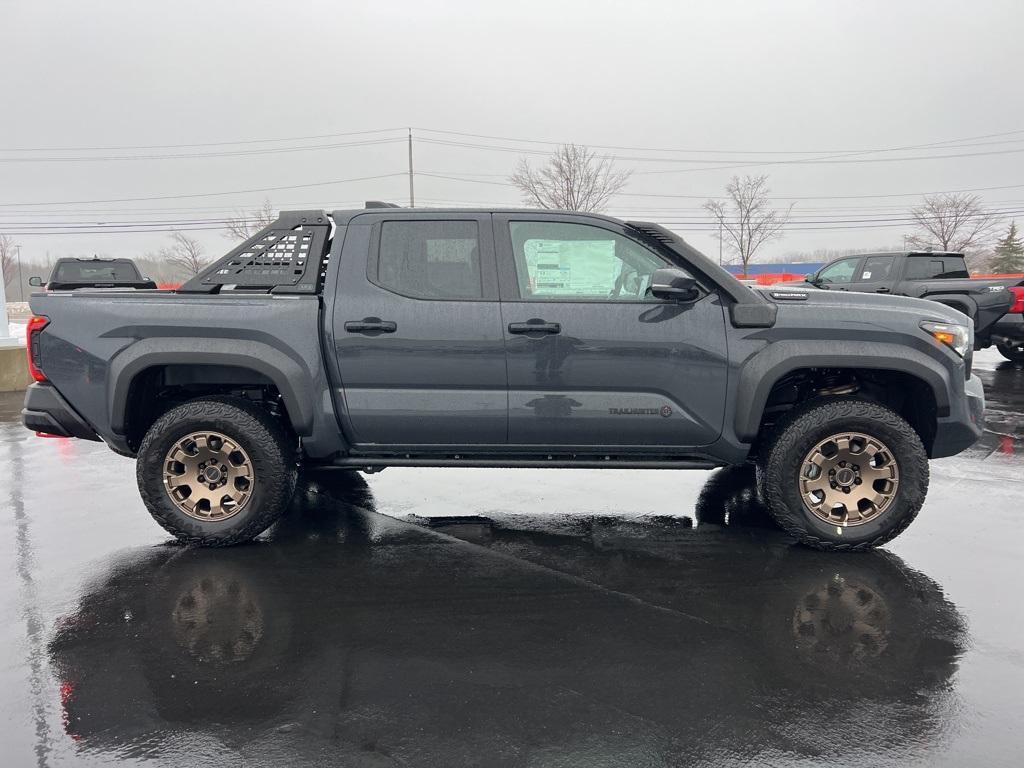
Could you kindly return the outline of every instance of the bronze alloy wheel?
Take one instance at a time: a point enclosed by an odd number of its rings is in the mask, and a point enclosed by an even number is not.
[[[899,483],[899,467],[894,455],[885,444],[876,438],[861,433],[845,432],[827,437],[812,448],[804,458],[800,468],[799,487],[804,504],[818,518],[833,525],[846,527],[860,525],[873,519],[885,511],[894,501]]]
[[[250,499],[254,484],[254,468],[248,455],[232,438],[217,432],[203,431],[189,434],[178,440],[167,453],[163,465],[163,482],[168,495],[174,504],[186,515],[200,521],[218,521],[227,519],[238,513]]]

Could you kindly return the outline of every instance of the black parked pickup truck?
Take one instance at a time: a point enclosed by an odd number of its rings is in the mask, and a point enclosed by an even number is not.
[[[39,277],[34,276],[29,279],[30,286],[43,287],[49,290],[111,289],[115,288],[138,289],[157,289],[156,283],[150,279],[142,276],[134,262],[125,258],[76,258],[68,257],[57,260],[46,283]]]
[[[975,350],[996,345],[1001,354],[1013,361],[1024,361],[1024,281],[1018,278],[972,279],[962,253],[924,251],[871,253],[837,259],[806,278],[805,282],[822,289],[882,293],[928,299],[953,307],[972,318],[975,328]]]
[[[288,212],[176,291],[36,293],[28,330],[32,383],[23,410],[24,425],[39,432],[101,441],[136,460],[141,498],[157,521],[181,540],[215,546],[247,541],[268,528],[288,506],[300,465],[374,471],[390,466],[704,469],[756,462],[760,491],[776,520],[802,543],[825,549],[863,550],[892,539],[910,523],[925,501],[930,458],[956,455],[980,437],[984,400],[980,380],[971,374],[972,321],[943,304],[899,297],[802,290],[751,290],[660,225],[569,212],[403,209],[374,205],[364,210]]]

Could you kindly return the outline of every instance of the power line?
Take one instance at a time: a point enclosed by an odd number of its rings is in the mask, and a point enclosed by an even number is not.
[[[383,128],[369,130],[324,134],[308,136],[224,141],[183,144],[126,145],[116,146],[98,146],[11,148],[0,149],[0,152],[76,151],[108,151],[154,149],[173,149],[252,144],[289,142],[333,138],[339,138],[357,135],[364,135],[402,131],[406,128]]]
[[[256,188],[250,189],[215,192],[123,198],[116,198],[92,200],[0,203],[0,207],[63,205],[128,202],[173,199],[184,199],[241,194],[245,194],[317,187],[337,184],[380,179],[406,175],[406,172],[393,173],[293,185]]]
[[[28,157],[0,158],[0,163],[70,162],[129,161],[137,161],[226,157],[278,154],[355,147],[373,146],[398,143],[405,140],[401,138],[391,138],[320,145],[313,145],[244,150],[191,153],[136,155],[92,156],[62,157],[58,156],[44,157]]]
[[[770,200],[831,200],[854,199],[875,199],[897,197],[919,197],[943,194],[958,194],[1024,188],[1024,184],[953,190],[924,192],[884,193],[863,195],[813,195],[793,196],[773,195]],[[630,197],[647,197],[677,199],[694,199],[703,200],[721,198],[722,192],[701,195],[687,194],[639,193],[618,192],[615,196]],[[506,182],[489,181],[437,173],[419,171],[418,175],[471,183],[510,187],[515,188],[514,184]]]
[[[884,152],[933,147],[991,138],[1024,134],[1024,129],[921,144],[871,149],[821,150],[726,150],[644,147],[585,143],[589,148],[634,151],[723,154],[812,154],[835,153]],[[423,132],[492,140],[557,146],[574,142],[558,142],[547,140],[537,140],[469,133],[420,127],[414,129]],[[990,142],[996,144],[1005,142]]]
[[[682,173],[712,170],[721,170],[771,165],[853,164],[953,159],[995,155],[1011,154],[1024,152],[1024,148],[977,152],[901,157],[867,158],[862,157],[853,159],[845,155],[782,160],[754,159],[735,164],[725,165],[714,165],[718,163],[733,163],[736,159],[724,158],[678,158],[627,156],[615,157],[608,155],[602,157],[619,161],[638,162],[685,163],[706,165],[710,167],[670,169],[636,172],[641,175],[657,173]],[[417,141],[428,144],[520,154],[549,155],[548,151],[465,143],[421,138]]]

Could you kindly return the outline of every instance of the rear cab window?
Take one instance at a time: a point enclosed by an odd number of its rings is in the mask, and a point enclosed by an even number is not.
[[[51,278],[51,282],[66,283],[140,282],[141,278],[135,266],[129,262],[83,261],[85,262],[66,262],[57,266],[54,274]]]
[[[913,280],[948,279],[970,278],[963,256],[954,255],[912,255],[908,257],[906,279]]]

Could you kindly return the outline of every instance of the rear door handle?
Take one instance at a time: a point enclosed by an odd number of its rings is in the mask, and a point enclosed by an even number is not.
[[[560,323],[554,322],[547,322],[537,319],[532,319],[526,322],[512,323],[508,324],[508,332],[514,334],[530,334],[535,333],[552,334],[556,334],[560,333],[561,329]]]
[[[889,293],[890,289],[887,287],[882,287],[876,288],[876,292],[881,293]]]
[[[365,318],[364,320],[358,321],[349,321],[344,323],[344,328],[347,332],[358,333],[367,333],[371,332],[384,333],[392,333],[397,330],[397,326],[395,322],[391,321],[383,321],[378,318]]]

